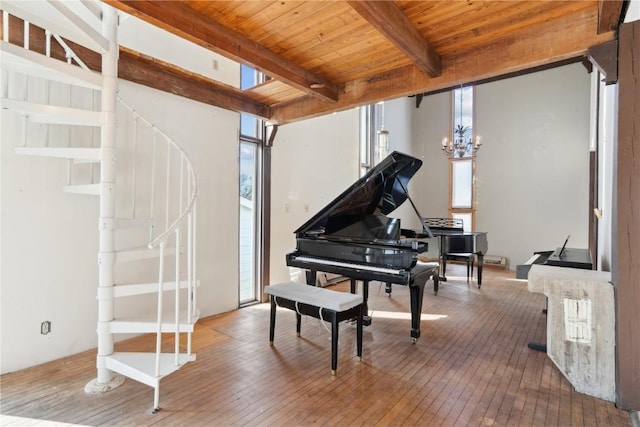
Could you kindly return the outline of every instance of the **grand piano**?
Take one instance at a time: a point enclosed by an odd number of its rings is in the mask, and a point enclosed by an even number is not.
[[[440,281],[446,281],[446,263],[449,255],[464,254],[475,254],[478,261],[477,267],[478,273],[478,288],[480,288],[482,282],[483,260],[488,248],[487,236],[487,232],[464,232],[462,219],[456,218],[425,218],[425,222],[434,236],[440,236],[440,257],[442,264],[440,271]]]
[[[351,280],[351,292],[355,293],[357,280],[363,281],[364,325],[372,324],[368,313],[368,287],[370,280],[409,286],[411,311],[411,342],[416,342],[420,335],[420,321],[425,283],[430,277],[438,281],[437,264],[419,262],[417,258],[419,254],[427,251],[428,246],[427,239],[433,237],[408,195],[407,187],[410,179],[421,166],[423,161],[399,152],[393,152],[304,224],[296,230],[296,250],[286,255],[286,265],[306,269],[306,282],[315,286],[317,271],[343,275]],[[422,230],[401,229],[400,219],[386,217],[408,199],[422,224]]]

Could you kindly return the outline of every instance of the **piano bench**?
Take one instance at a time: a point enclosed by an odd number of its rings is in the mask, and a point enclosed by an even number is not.
[[[339,322],[355,318],[357,323],[357,354],[359,362],[362,357],[363,300],[362,296],[345,292],[340,292],[318,287],[291,282],[286,282],[265,287],[264,291],[271,296],[269,345],[273,345],[276,313],[277,307],[287,308],[296,312],[296,331],[299,337],[301,328],[301,315],[307,315],[325,321],[331,322],[332,329],[331,346],[331,374],[336,375],[337,366],[338,338]]]

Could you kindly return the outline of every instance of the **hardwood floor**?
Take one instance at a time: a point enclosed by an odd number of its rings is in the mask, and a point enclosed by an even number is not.
[[[38,420],[92,426],[305,426],[309,425],[344,426],[367,425],[476,426],[631,426],[630,415],[608,402],[576,392],[545,354],[528,349],[529,341],[545,342],[544,296],[527,292],[526,282],[514,280],[514,273],[486,269],[482,288],[466,283],[465,266],[453,265],[437,296],[433,295],[431,281],[425,291],[421,339],[413,346],[410,338],[409,293],[406,287],[394,286],[391,298],[385,294],[383,285],[370,285],[370,308],[373,312],[373,324],[364,330],[362,362],[355,357],[355,324],[341,323],[337,376],[330,375],[330,334],[316,319],[304,318],[301,338],[295,335],[295,314],[283,308],[278,312],[274,347],[268,346],[269,304],[261,304],[204,319],[197,326],[193,344],[198,360],[161,381],[160,412],[152,416],[153,389],[129,379],[119,388],[101,395],[86,395],[82,389],[95,375],[95,351],[90,351],[0,377],[1,425],[41,425]],[[152,342],[153,337],[144,336],[116,344],[118,350],[134,351]],[[348,289],[343,283],[333,289]]]

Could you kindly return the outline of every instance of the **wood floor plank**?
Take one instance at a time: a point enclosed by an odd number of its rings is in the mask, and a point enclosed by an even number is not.
[[[295,316],[290,310],[278,310],[274,347],[269,346],[269,304],[259,304],[204,319],[197,323],[191,344],[197,359],[160,383],[160,412],[152,415],[153,389],[130,379],[111,392],[92,396],[84,393],[84,385],[95,377],[95,350],[0,376],[0,425],[40,425],[44,421],[89,426],[315,426],[358,425],[375,426],[560,425],[631,427],[629,414],[616,408],[612,403],[576,392],[546,354],[529,349],[526,343],[545,341],[544,295],[528,293],[526,282],[515,280],[513,272],[486,269],[482,288],[466,283],[465,265],[453,265],[448,269],[449,281],[442,283],[437,297],[426,285],[420,338],[415,345],[410,341],[409,289],[395,285],[390,298],[379,283],[370,285],[370,306],[373,322],[363,333],[363,360],[358,362],[355,353],[355,325],[341,322],[337,376],[330,375],[330,335],[316,319],[304,318],[301,337],[295,335]],[[116,343],[117,350],[130,351],[153,347],[156,338],[147,335]],[[173,336],[163,336],[163,348],[173,349]],[[348,284],[332,285],[335,290],[348,291]]]

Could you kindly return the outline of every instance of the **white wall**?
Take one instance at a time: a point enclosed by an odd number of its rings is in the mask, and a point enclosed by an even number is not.
[[[77,196],[61,193],[66,179],[66,161],[15,155],[13,148],[22,142],[22,121],[15,113],[2,109],[0,113],[2,122],[1,133],[1,198],[2,207],[0,219],[1,250],[0,269],[0,372],[5,373],[79,352],[96,346],[97,303],[96,299],[98,236],[98,200],[89,196]],[[43,321],[52,321],[52,332],[47,335],[40,335],[40,326]],[[31,136],[39,132],[37,127],[29,127]]]
[[[286,267],[285,255],[295,250],[296,244],[294,231],[322,209],[358,179],[359,169],[358,110],[352,109],[343,112],[281,126],[278,130],[272,150],[271,209],[271,248],[270,279],[272,284],[293,279],[305,282],[303,277],[298,277],[298,269]]]
[[[403,97],[397,99],[385,102],[384,108],[385,128],[389,130],[389,152],[398,151],[409,155],[413,155],[413,119],[412,114],[415,104],[415,98]],[[392,214],[393,217],[400,218],[402,227],[412,229],[421,229],[422,227],[416,214],[408,199]],[[414,196],[418,193],[417,180],[413,177],[409,184],[408,190],[411,198],[417,207],[417,201]]]
[[[419,108],[415,108],[415,100],[411,97],[414,107],[412,111],[412,154],[423,161],[423,165],[411,182],[411,194],[421,214],[425,217],[448,217],[449,197],[449,163],[441,148],[441,140],[449,134],[451,116],[450,93],[446,92],[423,98]]]
[[[567,234],[571,234],[570,247],[588,248],[589,121],[590,76],[582,65],[575,64],[477,86],[476,94],[476,132],[483,138],[483,145],[477,156],[477,205],[476,230],[488,232],[489,254],[507,256],[511,269],[526,261],[535,251],[552,250],[561,245]],[[448,217],[449,162],[442,153],[440,142],[449,131],[450,111],[450,93],[442,93],[423,98],[420,108],[413,111],[413,154],[423,159],[424,165],[412,181],[412,195],[417,189],[418,208],[424,216]]]
[[[580,63],[478,86],[476,94],[477,110],[477,134],[482,135],[484,143],[477,157],[477,214],[476,229],[488,232],[489,253],[508,257],[512,269],[526,261],[534,251],[552,250],[561,245],[566,235],[571,234],[570,247],[588,248],[589,128],[590,76]]]
[[[145,117],[177,141],[191,159],[198,177],[199,191],[197,206],[198,227],[197,231],[198,275],[201,285],[198,291],[198,304],[203,316],[210,315],[234,309],[238,306],[238,268],[239,187],[238,138],[239,114],[127,82],[120,81],[120,96]]]
[[[240,78],[237,64],[230,60],[216,53],[195,44],[189,43],[163,30],[131,16],[125,15],[127,19],[121,19],[121,24],[119,28],[119,44],[176,65],[192,72],[238,87]]]

